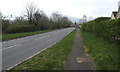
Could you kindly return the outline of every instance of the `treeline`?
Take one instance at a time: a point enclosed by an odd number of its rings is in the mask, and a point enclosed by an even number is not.
[[[17,17],[13,20],[9,20],[11,19],[4,16],[2,16],[2,32],[5,33],[12,33],[27,32],[41,30],[56,29],[62,28],[69,27],[73,24],[69,19],[68,21],[68,18],[64,16],[57,11],[53,12],[50,17],[47,17],[47,16],[43,11],[38,8],[32,3],[30,5],[29,3],[26,7],[26,11],[24,15],[19,17]],[[13,15],[9,16],[12,17],[12,16]]]
[[[86,23],[81,24],[81,29],[84,31],[95,33],[96,35],[101,36],[108,39],[113,39],[111,38],[116,39],[120,38],[120,18],[118,19],[113,19],[113,20],[108,17],[101,17],[99,18],[94,19],[96,20],[90,21]]]

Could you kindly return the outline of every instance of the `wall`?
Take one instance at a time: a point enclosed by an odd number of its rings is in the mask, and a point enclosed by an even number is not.
[[[114,14],[112,12],[111,19],[115,19]]]

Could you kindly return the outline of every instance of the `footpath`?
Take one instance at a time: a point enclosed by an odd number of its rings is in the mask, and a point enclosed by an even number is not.
[[[68,59],[65,63],[65,68],[63,69],[68,70],[95,70],[93,68],[93,64],[91,60],[88,56],[88,55],[85,51],[82,45],[82,44],[81,40],[82,42],[80,35],[80,31],[78,28],[75,35],[75,38],[72,48],[70,55],[69,54]]]

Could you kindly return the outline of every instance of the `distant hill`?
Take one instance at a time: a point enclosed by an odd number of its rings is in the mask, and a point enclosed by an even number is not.
[[[73,23],[77,22],[78,23],[82,21],[81,19],[75,17],[69,16],[65,16],[69,18],[68,19],[72,21]]]
[[[68,19],[74,23],[77,22],[77,23],[82,22],[82,19],[70,16],[66,15],[63,15],[69,18]],[[50,19],[51,14],[48,14],[47,15]]]

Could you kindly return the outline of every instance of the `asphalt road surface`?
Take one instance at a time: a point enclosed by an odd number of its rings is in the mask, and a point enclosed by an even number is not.
[[[39,53],[47,48],[51,46],[56,42],[60,40],[66,36],[68,34],[76,28],[65,28],[67,29],[62,29],[54,31],[49,32],[36,35],[25,37],[17,39],[6,41],[2,42],[2,64],[3,70],[5,70],[9,69],[25,60],[30,58]]]

